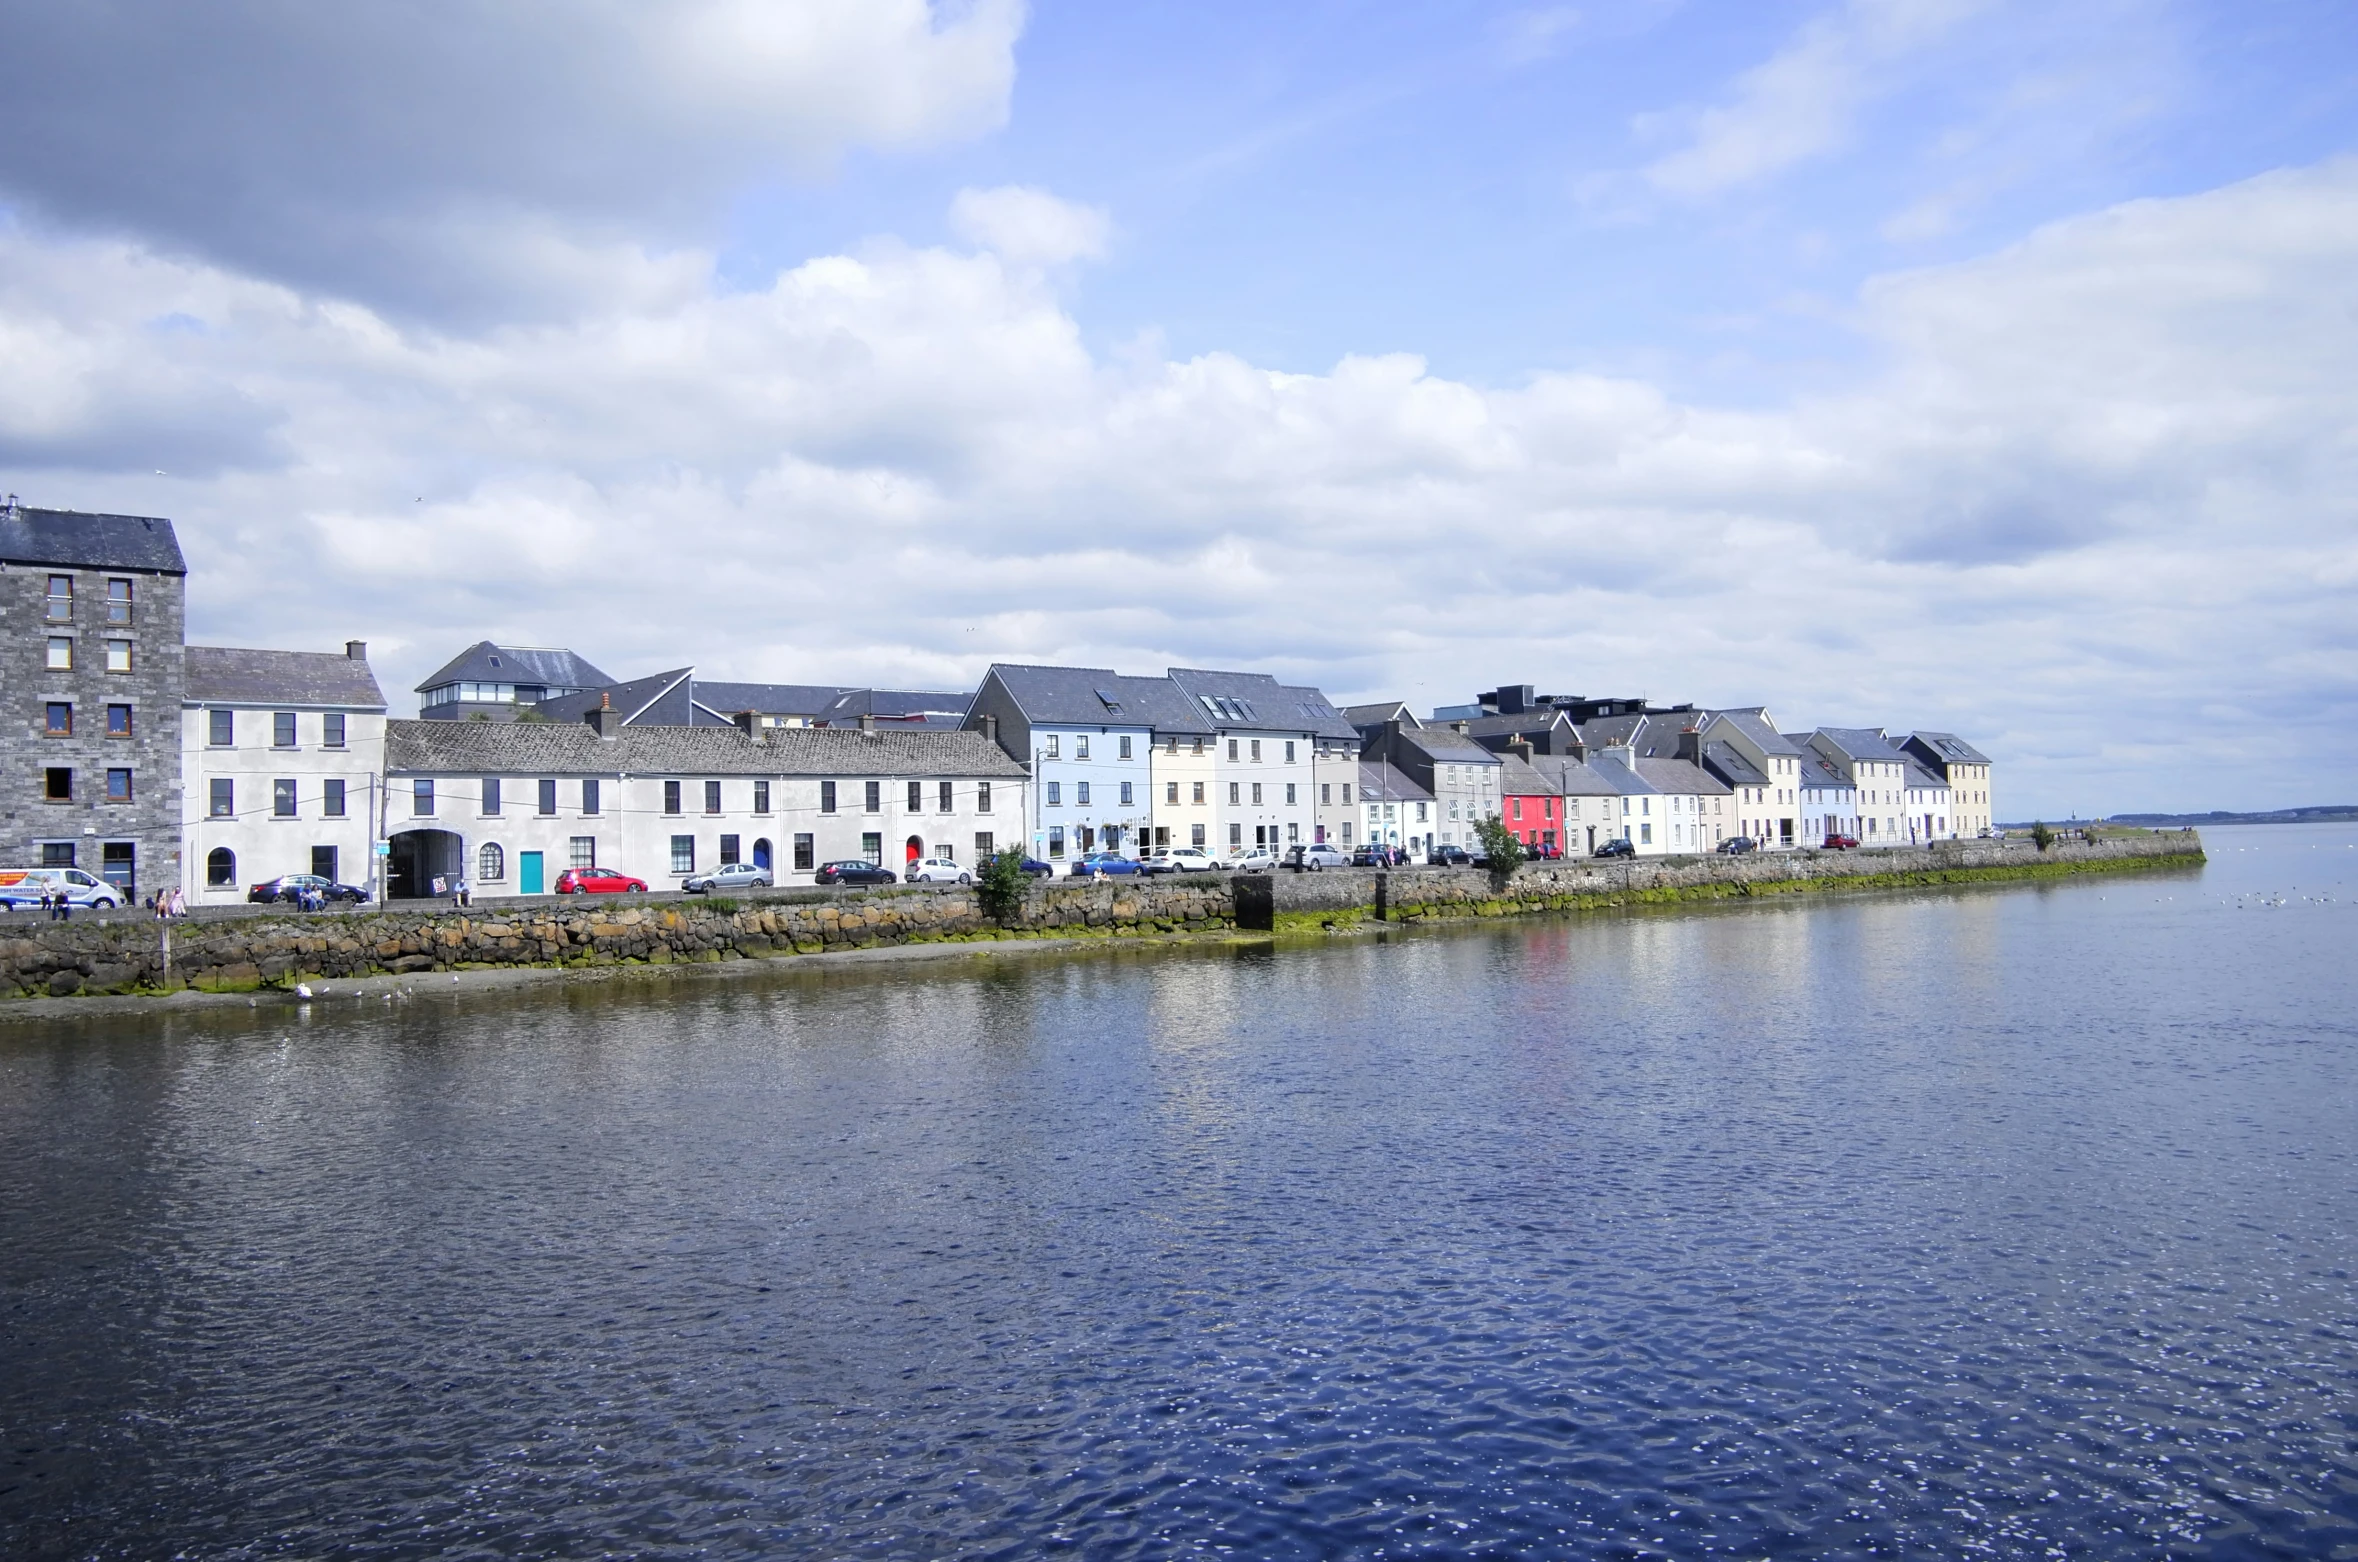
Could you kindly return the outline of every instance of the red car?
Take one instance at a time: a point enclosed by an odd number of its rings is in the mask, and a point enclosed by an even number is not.
[[[1824,838],[1823,849],[1845,850],[1859,848],[1860,842],[1856,837],[1840,834],[1829,834]]]
[[[611,869],[593,867],[566,869],[556,880],[555,892],[561,894],[608,894],[630,892],[645,892],[648,887],[645,882]]]

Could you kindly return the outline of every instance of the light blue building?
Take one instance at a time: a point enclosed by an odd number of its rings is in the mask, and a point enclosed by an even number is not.
[[[1136,857],[1142,840],[1150,840],[1153,809],[1150,787],[1154,731],[1152,691],[1138,686],[1162,681],[1125,678],[1110,669],[998,664],[989,669],[969,711],[968,728],[992,734],[1005,751],[1032,770],[1030,848],[1032,856],[1059,866],[1082,853],[1109,850]]]

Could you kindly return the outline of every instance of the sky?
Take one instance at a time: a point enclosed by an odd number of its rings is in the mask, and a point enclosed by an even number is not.
[[[346,3],[0,0],[12,82],[0,160],[0,487],[40,506],[171,516],[188,554],[191,640],[302,650],[363,638],[399,715],[419,678],[476,639],[572,647],[620,678],[691,664],[709,678],[968,689],[992,660],[1260,669],[1348,700],[1457,704],[1494,685],[1767,708],[1780,725],[1956,731],[1994,756],[2001,817],[2358,802],[2358,51],[2358,9],[2343,1],[1603,0],[1577,5],[849,0],[356,0]]]

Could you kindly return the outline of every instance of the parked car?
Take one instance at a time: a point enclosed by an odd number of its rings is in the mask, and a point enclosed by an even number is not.
[[[1542,841],[1535,843],[1526,843],[1524,849],[1527,858],[1533,860],[1558,860],[1564,855],[1561,846],[1554,842]]]
[[[1021,870],[1025,875],[1036,878],[1052,878],[1055,870],[1051,864],[1027,856],[1022,859]]]
[[[316,893],[329,903],[345,901],[356,905],[366,903],[370,898],[367,889],[341,884],[322,876],[306,874],[290,874],[249,887],[248,903],[295,902],[306,889]]]
[[[1739,835],[1722,841],[1716,849],[1719,854],[1735,856],[1750,853],[1756,850],[1758,843],[1748,836]]]
[[[822,885],[891,885],[899,882],[898,875],[889,867],[863,859],[848,859],[823,863],[816,872],[815,881]]]
[[[44,893],[62,892],[73,907],[110,910],[121,907],[122,895],[113,885],[74,868],[34,868],[0,871],[0,904],[10,909],[39,906]]]
[[[602,894],[647,891],[646,882],[609,868],[590,867],[586,868],[570,868],[561,873],[556,881],[555,892],[561,894]]]
[[[1221,866],[1219,860],[1200,848],[1190,846],[1170,849],[1167,853],[1159,853],[1158,858],[1180,873],[1212,871]]]
[[[1351,865],[1355,867],[1390,867],[1390,853],[1385,847],[1364,845],[1355,849],[1351,855]]]
[[[1336,846],[1326,843],[1296,844],[1287,850],[1284,860],[1286,865],[1298,871],[1319,871],[1326,868],[1346,868],[1350,866],[1349,858]]]
[[[1840,850],[1856,849],[1861,844],[1857,838],[1846,834],[1830,833],[1824,837],[1823,849]]]
[[[1474,859],[1466,849],[1457,845],[1443,843],[1428,848],[1426,860],[1428,865],[1445,866],[1473,866]]]
[[[1094,877],[1104,875],[1136,875],[1142,871],[1139,863],[1116,852],[1100,851],[1085,854],[1074,859],[1069,872],[1071,877]]]
[[[770,870],[751,863],[740,862],[721,865],[711,872],[686,879],[680,888],[692,893],[707,893],[734,889],[771,888],[773,882]]]
[[[1278,864],[1277,854],[1270,849],[1256,847],[1228,860],[1227,866],[1233,872],[1269,872]]]
[[[971,871],[951,860],[936,858],[927,858],[909,864],[904,873],[905,881],[911,883],[948,883],[971,884],[973,880]]]
[[[1636,852],[1634,844],[1626,838],[1610,838],[1597,846],[1591,855],[1596,858],[1635,856]]]

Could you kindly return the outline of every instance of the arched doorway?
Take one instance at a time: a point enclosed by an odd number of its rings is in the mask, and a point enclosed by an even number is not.
[[[768,872],[772,867],[772,844],[767,838],[760,838],[754,843],[752,851],[752,861],[757,868]]]
[[[920,837],[912,835],[905,843],[906,860],[911,863],[918,861],[924,854],[922,841]]]
[[[398,831],[390,837],[387,898],[429,898],[437,894],[432,883],[438,876],[447,883],[461,873],[465,858],[465,840],[455,833],[434,828]]]

